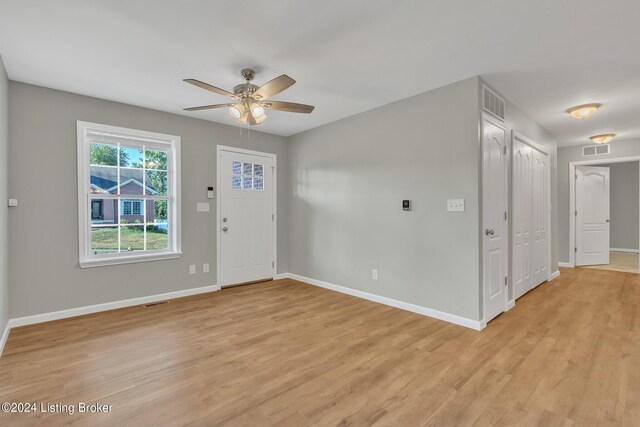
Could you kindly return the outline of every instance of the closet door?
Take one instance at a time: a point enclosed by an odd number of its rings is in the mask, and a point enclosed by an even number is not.
[[[532,262],[533,288],[549,278],[548,266],[549,251],[548,238],[548,213],[549,185],[548,181],[549,161],[548,156],[536,150],[533,150],[533,204],[532,217],[533,235]]]
[[[533,193],[532,188],[533,168],[533,149],[528,145],[514,138],[513,147],[513,235],[513,262],[512,273],[514,288],[514,298],[519,298],[532,288],[532,235]]]

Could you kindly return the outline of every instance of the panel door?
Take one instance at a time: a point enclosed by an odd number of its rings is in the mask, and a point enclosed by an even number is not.
[[[507,163],[505,129],[485,119],[483,123],[483,135],[482,146],[483,158],[482,171],[483,181],[482,185],[483,193],[483,281],[484,303],[484,317],[487,322],[505,310],[506,304],[506,284],[508,256],[508,242],[506,212],[507,204]]]
[[[549,185],[548,181],[549,161],[549,156],[533,149],[533,189],[532,193],[533,197],[532,210],[533,245],[532,252],[532,271],[533,281],[532,286],[534,287],[549,279],[548,263],[549,255],[549,231],[548,216]]]
[[[274,239],[273,180],[274,169],[272,158],[221,150],[220,166],[221,170],[219,187],[220,195],[220,251],[220,277],[222,286],[273,278],[274,261],[273,246]]]
[[[609,264],[610,232],[610,171],[609,167],[576,166],[576,265],[602,265]]]
[[[513,239],[513,266],[512,273],[514,288],[514,298],[519,298],[532,288],[532,261],[533,255],[532,250],[533,208],[533,149],[528,145],[514,138],[513,147],[513,161],[512,165],[513,171],[513,219],[512,223]]]

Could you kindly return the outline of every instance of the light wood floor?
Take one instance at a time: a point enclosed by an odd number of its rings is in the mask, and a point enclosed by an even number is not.
[[[100,415],[0,414],[0,425],[21,425],[74,423],[80,425],[249,425],[253,426],[360,425],[404,426],[497,425],[640,425],[640,339],[638,319],[640,300],[640,275],[583,269],[562,269],[560,278],[541,286],[519,299],[515,308],[497,318],[480,332],[289,280],[229,289],[148,308],[135,307],[12,330],[0,363],[0,401],[67,403],[97,401],[113,406],[113,413]]]
[[[580,268],[584,268],[606,270],[635,273],[639,273],[639,255],[635,253],[616,252],[612,251],[610,254],[610,263],[606,265],[586,266]]]

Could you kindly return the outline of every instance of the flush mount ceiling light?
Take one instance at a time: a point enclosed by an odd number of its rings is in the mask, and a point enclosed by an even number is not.
[[[610,133],[612,134],[604,134],[592,136],[589,138],[595,143],[600,144],[604,144],[608,143],[613,140],[616,135],[617,134]]]
[[[185,79],[184,81],[200,88],[232,98],[235,103],[207,105],[197,107],[185,108],[185,111],[195,111],[229,107],[229,112],[236,121],[243,124],[256,125],[266,121],[265,109],[309,114],[314,110],[313,106],[289,102],[273,101],[266,102],[266,99],[278,94],[293,85],[296,81],[286,75],[282,75],[272,80],[260,87],[250,83],[255,76],[255,71],[248,69],[243,69],[241,73],[246,83],[235,86],[233,93],[194,79]]]
[[[567,112],[573,117],[580,120],[590,118],[602,104],[594,103],[591,104],[585,104],[573,107],[568,109]]]

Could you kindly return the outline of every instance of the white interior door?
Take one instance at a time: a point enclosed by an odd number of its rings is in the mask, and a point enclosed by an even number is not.
[[[598,265],[609,264],[610,232],[610,171],[609,167],[576,166],[576,250],[576,265]]]
[[[506,209],[507,205],[507,163],[505,130],[486,118],[483,122],[483,139],[482,143],[483,159],[482,173],[483,179],[482,185],[483,193],[482,197],[483,211],[483,281],[484,303],[484,318],[486,323],[505,310],[506,304],[506,285],[508,270],[508,243]]]
[[[274,278],[274,224],[275,218],[273,202],[274,188],[273,188],[275,168],[271,157],[221,150],[219,156],[219,176],[218,189],[220,197],[219,214],[219,276],[221,286]]]
[[[532,258],[533,198],[533,148],[519,140],[514,138],[513,145],[513,161],[512,165],[513,171],[513,219],[512,223],[513,239],[513,264],[512,275],[514,287],[514,298],[519,298],[533,287],[532,278]]]
[[[532,288],[548,280],[549,276],[548,265],[549,255],[548,228],[549,230],[548,218],[549,182],[548,184],[549,168],[549,156],[537,150],[533,150],[532,175],[533,179],[532,192],[533,199],[532,204],[532,221],[533,243],[531,263],[532,267]]]
[[[527,143],[519,137],[513,137],[513,228],[513,261],[512,274],[514,286],[514,298],[518,298],[544,281],[548,280],[549,274],[549,208],[549,193],[550,189],[549,176],[549,156],[540,150],[532,143]]]

